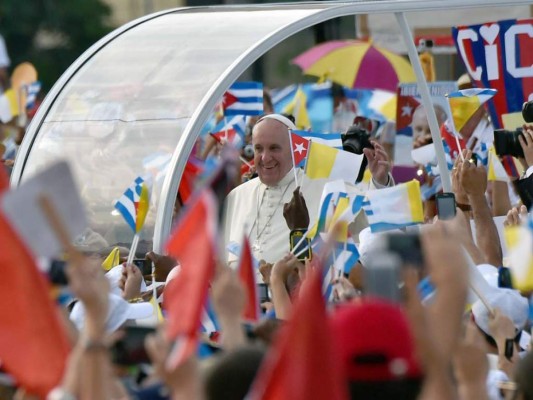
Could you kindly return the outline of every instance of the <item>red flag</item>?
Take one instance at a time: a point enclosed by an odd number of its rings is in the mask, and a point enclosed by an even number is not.
[[[231,128],[230,129],[212,133],[211,135],[220,143],[225,142],[234,143],[236,133],[235,129]]]
[[[9,179],[7,174],[5,170],[5,167],[1,166],[0,167],[0,193],[1,193],[9,188]]]
[[[243,314],[243,318],[244,320],[256,322],[259,318],[259,301],[257,292],[256,273],[252,254],[248,237],[244,235],[238,269],[239,273],[239,277],[244,286],[246,293],[246,305]]]
[[[283,399],[300,400],[314,399],[319,400],[338,400],[347,398],[346,387],[333,347],[331,330],[326,313],[324,300],[321,289],[321,280],[318,267],[310,275],[301,290],[300,295],[292,311],[292,318],[277,338],[265,361],[262,365],[257,378],[253,384],[250,395],[251,400]]]
[[[194,191],[194,187],[195,181],[198,176],[202,171],[202,169],[200,165],[192,159],[189,159],[186,164],[182,177],[179,188],[179,194],[181,198],[182,203],[185,204],[188,200]]]
[[[295,166],[299,166],[302,161],[306,158],[309,147],[309,140],[306,139],[296,134],[291,132],[292,147],[293,151],[294,163]]]
[[[173,366],[177,366],[191,355],[195,348],[202,310],[206,297],[210,280],[214,272],[215,264],[215,241],[217,217],[217,205],[213,193],[208,189],[203,189],[196,198],[191,199],[190,205],[166,245],[167,251],[179,261],[181,268],[179,275],[165,287],[165,305],[168,323],[166,333],[169,338],[177,341],[169,361]]]
[[[0,308],[0,358],[3,368],[14,377],[18,385],[30,392],[44,398],[48,392],[60,383],[63,374],[70,348],[67,336],[51,297],[49,285],[38,269],[30,253],[0,211],[0,267],[2,274],[0,281],[0,292],[3,298],[3,302]],[[0,173],[0,181],[5,173],[2,169]]]

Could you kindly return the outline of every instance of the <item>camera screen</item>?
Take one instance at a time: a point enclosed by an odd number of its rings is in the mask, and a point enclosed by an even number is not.
[[[452,219],[456,214],[456,209],[455,198],[453,195],[449,196],[451,194],[447,193],[442,195],[438,195],[436,198],[436,204],[438,216],[439,219],[444,220]]]

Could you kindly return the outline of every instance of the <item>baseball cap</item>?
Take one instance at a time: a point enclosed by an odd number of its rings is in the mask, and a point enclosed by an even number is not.
[[[153,307],[149,302],[135,303],[129,303],[120,297],[114,294],[109,294],[109,306],[108,315],[106,321],[106,329],[108,332],[112,332],[116,330],[128,320],[144,319],[152,316],[154,311]],[[71,321],[75,324],[79,331],[83,328],[85,317],[85,308],[81,301],[78,301],[74,306],[71,312],[70,317]]]
[[[422,375],[419,363],[415,355],[415,342],[405,315],[401,308],[394,304],[376,298],[365,298],[360,301],[342,306],[332,315],[332,325],[334,340],[347,379],[351,381],[386,381],[421,377]]]
[[[517,329],[520,330],[524,327],[528,319],[529,309],[528,300],[515,290],[504,288],[496,288],[485,294],[487,302],[494,308],[498,308],[503,314],[510,318]],[[479,300],[472,305],[472,312],[476,324],[485,334],[490,335],[489,324],[489,312],[481,301]]]

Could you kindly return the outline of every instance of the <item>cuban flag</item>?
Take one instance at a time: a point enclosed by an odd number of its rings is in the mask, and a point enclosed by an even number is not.
[[[26,109],[31,109],[34,107],[37,96],[41,89],[41,84],[38,80],[34,82],[25,86],[26,94]]]
[[[225,94],[223,99],[222,106],[224,110],[224,115],[227,116],[242,115],[257,116],[263,114],[263,86],[261,82],[235,82],[228,90]]]
[[[236,133],[244,139],[246,127],[246,120],[244,116],[240,115],[236,115],[229,119],[225,118],[220,121],[212,130],[212,132],[222,132],[231,129],[235,130]]]
[[[138,233],[142,229],[149,207],[149,190],[146,181],[141,177],[137,177],[134,182],[115,203],[114,207],[118,210],[134,233]]]
[[[310,144],[309,140],[308,140],[293,132],[302,132],[300,131],[292,131],[290,136],[292,148],[293,156],[293,163],[296,168],[304,165],[307,155]]]
[[[492,122],[496,128],[503,128],[502,114],[521,112],[523,103],[533,98],[533,57],[531,32],[533,28],[533,19],[519,20],[514,19],[469,26],[459,26],[452,28],[452,33],[457,50],[475,86],[479,88],[487,88],[496,89],[497,93],[491,101],[487,103]]]

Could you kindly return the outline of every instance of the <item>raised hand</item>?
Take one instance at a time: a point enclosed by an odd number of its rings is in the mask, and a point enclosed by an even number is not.
[[[300,187],[297,187],[294,191],[291,199],[289,203],[285,203],[283,209],[283,215],[288,226],[290,230],[301,229],[307,229],[310,221],[309,214],[304,197],[300,191]]]
[[[374,147],[373,149],[369,148],[364,148],[363,152],[366,157],[368,161],[368,167],[370,171],[375,182],[385,187],[389,182],[389,175],[391,168],[391,163],[389,159],[388,155],[382,145],[381,145],[376,141],[370,141]]]

